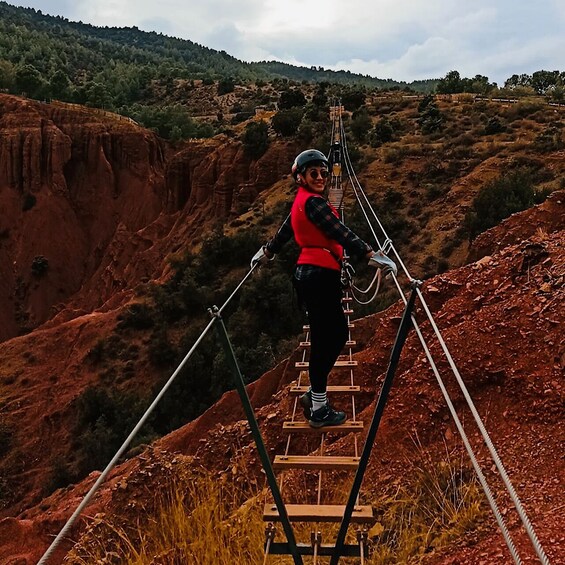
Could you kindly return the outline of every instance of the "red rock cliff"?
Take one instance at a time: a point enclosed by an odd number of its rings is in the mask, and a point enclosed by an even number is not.
[[[61,311],[61,319],[68,319],[100,307],[110,300],[113,306],[128,299],[131,290],[140,280],[159,276],[159,266],[168,252],[190,245],[192,237],[207,220],[229,216],[244,186],[248,202],[286,172],[295,150],[290,144],[274,144],[257,163],[246,156],[241,142],[224,136],[185,143],[179,150],[174,150],[152,133],[122,118],[73,105],[52,105],[0,94],[0,341],[37,327]]]
[[[166,201],[164,182],[164,163],[162,146],[154,135],[130,123],[97,118],[93,113],[80,109],[53,106],[6,96],[0,96],[0,265],[2,285],[0,289],[0,339],[5,339],[27,329],[32,328],[49,318],[53,306],[67,299],[95,272],[108,245],[121,224],[134,233],[159,215]],[[37,258],[42,256],[47,260],[42,262]]]

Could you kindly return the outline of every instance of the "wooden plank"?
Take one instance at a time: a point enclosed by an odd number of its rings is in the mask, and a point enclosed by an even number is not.
[[[303,331],[310,331],[310,325],[303,325]],[[355,327],[355,325],[354,324],[350,322],[348,325],[349,330],[350,329],[354,329]]]
[[[357,360],[339,360],[334,363],[333,368],[350,368],[359,366]],[[300,361],[295,363],[295,368],[305,369],[309,368],[309,361]]]
[[[328,393],[340,393],[355,394],[361,392],[360,386],[356,385],[329,385],[326,389]],[[291,394],[301,395],[308,391],[309,387],[305,385],[301,386],[296,385],[290,387],[289,392]]]
[[[352,302],[353,298],[351,297],[343,297],[341,302],[348,303]]]
[[[355,312],[351,309],[344,309],[344,314],[349,315],[351,315]]]
[[[283,423],[283,431],[289,433],[326,433],[330,432],[345,433],[357,433],[363,431],[363,422],[348,420],[342,424],[333,426],[326,426],[319,428],[315,428],[309,425],[308,421],[287,421]]]
[[[318,470],[356,470],[359,464],[360,457],[338,456],[280,455],[276,455],[273,464],[274,469],[295,469]]]
[[[295,522],[341,522],[345,511],[345,505],[310,505],[286,504],[286,511],[290,521]],[[371,506],[355,506],[351,518],[351,523],[361,523],[373,521],[373,510]],[[263,521],[280,521],[280,517],[276,506],[269,504],[265,504],[263,516]]]
[[[307,348],[311,347],[311,342],[309,341],[302,341],[299,343],[299,347],[303,348]],[[345,347],[355,347],[358,343],[354,340],[350,340],[345,343]]]
[[[301,543],[296,544],[299,555],[304,555],[311,556],[315,554],[318,556],[332,556],[335,552],[335,545],[327,544],[318,544],[315,552],[312,543],[309,544]],[[288,542],[270,542],[269,547],[269,555],[291,555],[291,551]],[[361,545],[343,544],[340,550],[340,556],[343,558],[352,557],[361,558]],[[365,546],[363,555],[368,555],[368,548]]]

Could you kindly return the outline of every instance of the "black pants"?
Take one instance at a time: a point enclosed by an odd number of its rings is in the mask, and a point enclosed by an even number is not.
[[[328,375],[348,338],[348,327],[341,303],[342,295],[342,290],[339,271],[325,269],[305,280],[294,280],[294,285],[297,290],[299,302],[306,307],[310,326],[310,333],[311,349],[309,363],[309,374],[312,391],[316,393],[322,393],[326,391]]]

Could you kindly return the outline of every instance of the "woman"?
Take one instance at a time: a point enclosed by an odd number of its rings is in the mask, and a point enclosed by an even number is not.
[[[334,409],[327,400],[327,382],[328,376],[348,338],[348,327],[342,305],[341,267],[345,249],[350,256],[366,257],[371,265],[396,274],[396,264],[381,253],[375,253],[369,244],[363,241],[341,222],[337,212],[322,195],[329,177],[328,160],[321,151],[309,149],[297,155],[292,167],[292,174],[299,188],[289,215],[274,237],[256,253],[251,262],[251,266],[270,260],[292,236],[301,249],[293,279],[298,294],[299,302],[305,305],[310,325],[311,349],[309,363],[310,389],[300,399],[305,415],[312,427],[343,424],[346,419],[345,413]]]

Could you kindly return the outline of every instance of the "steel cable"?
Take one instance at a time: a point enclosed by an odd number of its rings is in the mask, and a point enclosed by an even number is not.
[[[214,324],[217,319],[215,316],[208,324],[187,354],[167,381],[139,421],[85,496],[77,508],[65,524],[36,565],[42,565],[46,564],[51,556],[104,481],[108,475],[115,466],[134,438],[146,422],[148,418],[187,362]],[[220,314],[223,311],[256,268],[256,263],[248,272],[219,310]]]
[[[549,565],[549,561],[529,520],[510,480],[500,458],[476,409],[458,370],[428,307],[420,290],[418,289],[418,295],[434,331],[468,405],[492,458],[517,511],[541,563]],[[379,219],[353,170],[353,176],[350,177],[357,201],[360,206],[372,232],[377,242],[379,241],[363,205],[360,201],[359,194],[363,196],[366,204],[386,240],[390,242],[390,247],[409,280],[413,280],[407,268]],[[346,148],[344,154],[348,171],[352,170],[351,162]],[[404,296],[398,284],[397,279],[393,277],[400,294]],[[489,497],[485,489],[485,494]]]
[[[416,333],[419,339],[445,400],[452,417],[458,430],[477,476],[482,487],[511,554],[516,565],[520,565],[522,563],[511,536],[509,532],[490,488],[486,480],[461,422],[458,416],[452,401],[437,368],[437,366],[433,358],[421,331],[420,326],[412,315],[412,322]],[[407,301],[396,279],[395,283],[405,304]]]

